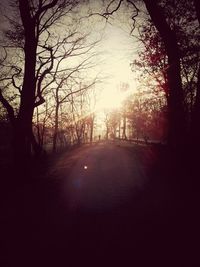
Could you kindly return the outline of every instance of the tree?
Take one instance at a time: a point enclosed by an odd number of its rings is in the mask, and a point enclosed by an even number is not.
[[[106,130],[106,134],[105,137],[107,141],[109,138],[114,139],[117,137],[117,129],[120,133],[120,126],[121,116],[120,111],[116,109],[112,110],[105,109],[104,112],[104,121]],[[120,137],[119,135],[118,137]],[[124,139],[124,136],[123,137]]]
[[[198,138],[198,122],[199,104],[199,82],[195,86],[196,72],[199,68],[198,65],[199,57],[198,55],[199,45],[194,45],[193,47],[194,36],[196,36],[196,44],[198,44],[198,35],[190,28],[195,26],[195,19],[199,17],[199,5],[198,1],[180,1],[172,0],[168,1],[162,0],[148,0],[138,1],[127,1],[134,9],[133,18],[133,26],[135,26],[135,20],[140,11],[135,4],[140,3],[144,3],[153,24],[157,30],[165,51],[167,59],[166,64],[166,74],[164,78],[166,79],[165,89],[167,90],[169,131],[168,132],[168,142],[172,148],[180,148],[187,143],[188,133],[188,127],[190,127],[187,122],[188,118],[187,110],[187,106],[185,94],[189,90],[191,90],[190,99],[189,99],[191,107],[193,106],[193,101],[195,102],[192,114],[193,128],[191,132],[195,133],[196,141]],[[102,14],[107,18],[118,10],[125,1],[110,1],[105,12]],[[157,36],[152,34],[153,26],[148,33],[151,41]],[[194,68],[192,66],[192,61],[196,60]],[[194,4],[196,8],[196,16],[194,13]],[[157,52],[162,51],[161,46]],[[183,73],[185,71],[185,77],[183,80]],[[187,69],[186,61],[189,67]],[[192,99],[195,94],[195,100]],[[192,38],[188,37],[193,34]],[[197,50],[193,50],[196,46]],[[190,73],[192,69],[193,74]],[[197,76],[197,82],[199,79]],[[188,81],[184,81],[185,78]]]
[[[48,101],[46,101],[45,104],[44,110],[40,111],[39,112],[39,107],[36,108],[35,117],[37,118],[33,118],[33,133],[36,137],[37,141],[38,144],[41,149],[41,151],[45,151],[45,147],[44,147],[47,141],[48,127],[48,122],[52,116],[53,110],[54,109],[50,106],[49,108]]]
[[[169,116],[169,135],[168,139],[170,146],[174,148],[178,146],[179,148],[184,144],[185,140],[185,128],[186,130],[185,117],[183,95],[183,91],[181,78],[180,55],[180,50],[177,41],[176,35],[174,31],[170,27],[167,22],[162,8],[158,5],[158,1],[154,0],[153,1],[143,0],[154,24],[158,30],[164,44],[168,60],[168,64],[167,75],[169,90],[168,110]]]
[[[133,61],[132,65],[132,71],[136,71],[141,74],[139,76],[139,81],[141,85],[144,84],[144,86],[148,87],[148,91],[152,91],[153,94],[163,95],[168,103],[168,88],[166,72],[168,66],[167,62],[167,58],[163,43],[158,32],[152,22],[149,18],[145,19],[143,24],[138,27],[138,35],[139,45],[143,44],[138,53],[138,59]]]
[[[192,112],[192,129],[191,140],[196,144],[192,144],[197,148],[197,152],[200,147],[200,64],[198,61],[198,69],[197,82],[197,86],[196,97],[194,105]],[[198,21],[199,27],[200,25],[200,3],[198,0],[194,0],[195,7],[196,9],[196,13]]]
[[[8,38],[12,41],[13,45],[19,45],[23,50],[24,56],[22,85],[18,87],[20,94],[20,101],[18,113],[16,114],[12,105],[6,97],[2,90],[0,90],[0,100],[6,110],[13,129],[13,142],[14,158],[18,165],[23,164],[26,160],[30,158],[31,152],[31,146],[35,147],[35,141],[32,129],[32,120],[35,107],[39,106],[40,104],[44,103],[44,99],[42,95],[42,83],[44,79],[49,74],[53,67],[53,50],[50,42],[48,45],[50,34],[49,29],[51,29],[59,20],[61,18],[72,11],[77,5],[78,1],[57,0],[47,1],[40,0],[31,2],[27,0],[23,1],[19,0],[19,5],[16,6],[20,14],[21,22],[12,21],[13,30],[9,30],[7,33]],[[37,67],[39,61],[42,59],[41,52],[42,47],[46,54],[48,51],[49,55],[40,62],[40,66]],[[12,79],[14,82],[14,76],[12,75]],[[19,76],[20,71],[18,73]]]
[[[182,121],[184,121],[185,127],[185,140],[182,140],[183,144],[192,144],[192,146],[198,147],[200,134],[198,124],[199,126],[198,119],[199,107],[198,86],[199,76],[198,78],[199,66],[199,27],[197,23],[198,13],[198,7],[196,1],[178,1],[173,0],[169,1],[154,1],[154,3],[158,7],[157,12],[162,12],[162,16],[167,24],[169,29],[173,35],[166,35],[167,31],[165,30],[163,24],[161,23],[153,12],[155,12],[155,8],[147,2],[147,8],[152,18],[154,18],[154,23],[158,30],[165,47],[168,60],[169,70],[171,65],[174,64],[174,68],[176,68],[176,72],[171,73],[167,72],[167,84],[172,85],[173,78],[178,77],[179,83],[178,87],[176,85],[169,87],[169,92],[175,92],[179,88],[180,93],[178,98],[170,93],[169,113],[174,114],[179,112],[179,103],[183,103],[182,117]],[[181,139],[178,138],[178,130],[171,125],[170,126],[169,130],[176,129],[177,137],[177,142],[174,138],[174,145]],[[177,56],[173,57],[173,50],[176,51]],[[179,60],[178,66],[173,62],[178,62]],[[169,115],[169,122],[171,123],[171,118]],[[175,107],[171,108],[171,103]],[[181,137],[181,132],[180,130],[179,135]]]

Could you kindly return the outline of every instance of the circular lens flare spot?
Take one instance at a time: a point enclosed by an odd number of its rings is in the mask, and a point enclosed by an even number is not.
[[[86,166],[85,164],[84,169],[87,170],[88,168],[87,164]]]

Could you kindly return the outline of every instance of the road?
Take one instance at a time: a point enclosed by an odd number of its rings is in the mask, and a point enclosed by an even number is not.
[[[174,256],[179,259],[180,246],[182,233],[178,221],[174,220],[176,211],[174,201],[173,191],[169,188],[164,178],[166,174],[157,168],[157,154],[150,148],[137,146],[130,148],[123,145],[100,143],[96,145],[87,146],[62,155],[49,168],[48,172],[42,180],[19,187],[14,191],[10,192],[5,200],[2,214],[3,262],[2,266],[14,266],[12,262],[20,261],[21,266],[57,266],[81,266],[80,264],[91,266],[113,266],[119,263],[123,266],[127,266],[131,262],[135,264],[146,264],[151,261],[155,261],[162,266],[167,266]],[[163,256],[168,258],[163,263]],[[175,249],[179,245],[179,250]]]
[[[119,147],[101,144],[84,151],[84,156],[81,156],[74,166],[70,174],[69,178],[64,181],[63,189],[63,193],[66,198],[66,202],[71,210],[80,209],[78,210],[102,211],[116,207],[127,202],[132,195],[134,190],[138,190],[142,185],[146,179],[141,166],[139,163],[123,150]]]

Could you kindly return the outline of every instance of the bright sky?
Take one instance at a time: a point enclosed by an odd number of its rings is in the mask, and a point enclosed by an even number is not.
[[[134,53],[134,39],[127,33],[125,31],[114,25],[107,24],[105,31],[105,36],[100,44],[99,49],[104,52],[103,55],[103,63],[99,67],[105,75],[107,77],[101,85],[102,91],[100,99],[97,104],[97,108],[114,108],[119,106],[123,100],[127,96],[127,92],[120,92],[119,88],[120,84],[124,83],[129,85],[129,91],[132,92],[136,89],[136,84],[134,74],[131,70],[130,63],[132,62]]]
[[[133,93],[136,89],[137,84],[136,83],[135,73],[131,71],[130,63],[133,61],[135,54],[136,47],[134,38],[130,34],[130,29],[128,29],[128,22],[127,26],[126,30],[122,29],[123,25],[120,23],[120,19],[125,20],[125,25],[128,20],[129,15],[125,16],[124,10],[120,9],[120,10],[112,16],[116,18],[109,21],[113,24],[111,24],[108,22],[104,28],[105,20],[103,19],[99,22],[99,17],[92,17],[93,21],[92,25],[94,34],[98,33],[98,27],[101,31],[104,27],[103,36],[101,41],[96,48],[96,52],[101,54],[101,56],[97,58],[97,73],[100,72],[104,78],[101,83],[97,84],[96,88],[100,90],[101,94],[97,101],[96,110],[102,110],[105,108],[114,108],[119,107],[122,102],[129,92]],[[129,85],[129,91],[123,92],[119,90],[120,86],[123,83]],[[3,0],[4,4],[7,3]],[[94,4],[94,8],[97,6]],[[68,63],[69,65],[69,58]]]

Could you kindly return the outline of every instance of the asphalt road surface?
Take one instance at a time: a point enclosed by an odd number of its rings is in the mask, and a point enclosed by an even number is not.
[[[96,211],[102,212],[109,209],[112,209],[127,202],[132,195],[134,191],[139,189],[145,182],[146,178],[141,165],[121,148],[116,146],[100,144],[85,151],[81,157],[73,167],[69,177],[65,179],[63,186],[63,193],[66,198],[66,202],[72,211],[77,209],[85,211]],[[62,173],[64,178],[64,170]]]
[[[183,243],[186,237],[183,233],[183,228],[177,215],[179,204],[175,203],[175,192],[167,185],[166,173],[157,167],[158,155],[150,148],[137,146],[130,148],[122,145],[99,143],[99,144],[81,148],[61,156],[50,166],[47,174],[40,180],[20,186],[9,192],[3,202],[1,215],[2,249],[2,266],[29,266],[119,266],[146,266],[152,263],[156,266],[184,266],[179,264],[184,250]]]

